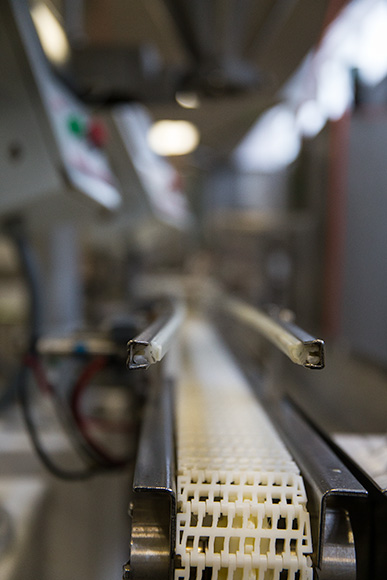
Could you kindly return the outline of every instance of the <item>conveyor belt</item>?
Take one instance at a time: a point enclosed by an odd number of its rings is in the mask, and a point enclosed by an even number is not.
[[[184,372],[178,386],[177,401],[177,499],[178,505],[176,543],[177,564],[175,571],[175,580],[200,580],[209,578],[215,580],[310,580],[313,574],[309,555],[312,551],[309,515],[306,509],[306,495],[302,478],[297,467],[263,409],[250,389],[241,372],[233,362],[215,333],[204,321],[192,320],[185,325],[183,336],[184,351]]]

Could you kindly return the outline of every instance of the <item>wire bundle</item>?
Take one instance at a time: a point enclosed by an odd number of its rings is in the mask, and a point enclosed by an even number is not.
[[[58,395],[57,391],[48,379],[43,365],[38,355],[30,353],[26,356],[18,376],[18,392],[25,423],[35,450],[45,467],[54,475],[62,479],[71,480],[79,480],[88,478],[101,471],[125,467],[131,457],[117,458],[111,454],[91,436],[89,428],[89,421],[83,413],[81,407],[82,397],[95,375],[105,368],[109,362],[108,357],[96,357],[87,362],[70,390],[68,402]],[[57,415],[62,425],[66,431],[78,456],[81,456],[86,463],[86,467],[81,469],[65,469],[56,463],[45,449],[42,443],[38,428],[33,416],[30,386],[31,377],[38,386],[41,393],[52,401]]]
[[[41,334],[43,315],[43,306],[40,270],[22,220],[15,217],[3,224],[4,231],[13,244],[17,252],[21,271],[29,295],[29,316],[28,327],[29,343],[26,354],[22,359],[14,381],[10,385],[11,396],[7,397],[12,401],[15,390],[18,396],[26,426],[35,451],[45,466],[53,475],[66,480],[78,480],[87,478],[103,470],[117,469],[126,465],[131,457],[116,457],[112,455],[91,436],[87,419],[82,412],[82,399],[93,378],[111,363],[111,357],[105,356],[85,357],[86,362],[70,389],[70,395],[67,400],[59,396],[58,390],[48,379],[44,365],[35,347]],[[87,466],[82,469],[66,469],[57,464],[45,449],[33,414],[32,403],[31,382],[36,383],[43,395],[51,400],[60,421],[67,433],[78,456],[82,457]]]

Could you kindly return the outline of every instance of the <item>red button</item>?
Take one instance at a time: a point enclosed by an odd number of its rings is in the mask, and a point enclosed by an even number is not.
[[[108,140],[108,132],[106,127],[103,122],[97,120],[93,120],[90,124],[88,130],[88,137],[94,146],[101,148],[105,146]]]

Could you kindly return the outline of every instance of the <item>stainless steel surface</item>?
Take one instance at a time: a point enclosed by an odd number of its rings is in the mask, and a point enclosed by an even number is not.
[[[321,569],[315,568],[323,579],[339,578],[354,575],[353,548],[356,556],[356,580],[384,580],[386,567],[386,534],[385,527],[387,508],[386,498],[365,473],[351,461],[331,440],[331,435],[339,433],[378,433],[381,437],[386,430],[385,405],[387,398],[385,370],[378,369],[357,358],[352,357],[337,344],[330,345],[329,365],[320,373],[306,373],[299,367],[292,364],[277,351],[271,365],[276,369],[263,380],[262,369],[256,367],[255,352],[246,348],[238,349],[239,333],[236,338],[226,329],[226,337],[230,342],[231,349],[237,354],[248,377],[268,409],[278,430],[282,435],[308,484],[309,509],[313,512],[313,535],[315,547],[314,562],[320,561]],[[332,509],[336,522],[333,529],[326,518]],[[338,539],[331,539],[333,530]],[[352,531],[354,546],[350,536]]]
[[[365,578],[364,572],[368,567],[368,547],[365,538],[369,521],[368,513],[370,506],[367,490],[359,482],[340,459],[289,402],[274,405],[268,405],[268,409],[299,467],[305,479],[308,489],[309,507],[312,517],[312,528],[314,539],[314,563],[318,570],[321,578],[333,580],[344,578]],[[361,550],[354,556],[353,535],[357,548],[362,543]]]
[[[91,120],[89,111],[54,73],[44,54],[32,20],[27,2],[20,0],[9,0],[1,3],[0,44],[0,64],[2,71],[0,86],[2,97],[0,120],[0,131],[5,140],[6,154],[0,158],[0,168],[2,176],[0,207],[0,213],[24,212],[32,222],[32,215],[39,229],[52,221],[84,219],[102,206],[112,210],[119,206],[121,198],[116,186],[115,179],[102,150],[94,147],[86,135],[81,138],[69,129],[70,118],[74,118],[89,125]],[[73,200],[68,193],[75,194]]]
[[[313,369],[323,369],[325,366],[325,342],[321,339],[315,338],[292,322],[286,320],[280,310],[278,316],[278,323],[287,331],[303,343],[306,359],[302,366]]]
[[[13,212],[25,204],[27,199],[30,203],[45,196],[48,191],[57,191],[62,186],[60,177],[56,171],[59,161],[56,147],[49,129],[48,124],[31,71],[21,46],[20,37],[10,3],[4,1],[1,6],[0,31],[0,64],[2,72],[1,85],[1,109],[0,120],[2,140],[4,152],[0,160],[0,167],[2,178],[0,212]]]
[[[137,499],[133,510],[132,523],[131,555],[130,560],[124,567],[123,576],[125,580],[149,580],[156,579],[165,580],[171,577],[172,558],[169,540],[170,534],[170,522],[171,502],[166,495],[147,492],[141,499]]]
[[[328,363],[322,372],[312,373],[305,373],[300,367],[290,364],[285,358],[283,372],[286,379],[285,383],[287,392],[308,417],[325,432],[331,435],[351,433],[361,435],[372,433],[382,435],[386,433],[387,378],[387,372],[385,368],[377,367],[366,360],[349,351],[346,344],[331,340],[326,346]]]
[[[228,312],[243,323],[256,330],[283,352],[295,363],[311,369],[323,369],[325,364],[324,345],[324,341],[313,337],[292,323],[285,321],[281,315],[271,316],[259,309],[251,306],[239,300],[225,298],[225,307]]]
[[[124,579],[146,580],[156,579],[163,580],[171,577],[173,564],[172,557],[175,540],[176,496],[175,465],[173,435],[172,387],[169,381],[163,379],[160,372],[155,378],[153,389],[148,402],[139,444],[133,484],[133,501],[131,505],[132,525],[130,559],[124,568]]]
[[[176,301],[168,303],[168,310],[159,314],[155,321],[152,323],[136,337],[128,342],[128,354],[127,365],[130,370],[135,369],[147,369],[151,365],[160,361],[168,351],[180,327],[184,317],[184,310],[182,304]]]
[[[239,350],[237,342],[235,351],[252,386],[256,389],[259,396],[300,470],[305,482],[308,498],[308,510],[311,516],[313,547],[313,562],[317,578],[324,580],[340,580],[344,579],[369,580],[374,569],[373,548],[370,541],[372,526],[372,503],[368,489],[350,470],[344,462],[325,441],[315,428],[307,420],[302,413],[288,398],[289,394],[286,377],[283,372],[273,378],[270,374],[265,378],[249,357],[246,349]],[[301,378],[306,374],[283,358],[286,370],[296,369]],[[272,361],[278,369],[282,369],[282,365],[278,358],[279,352],[274,352],[276,358]],[[230,348],[234,349],[234,337],[229,333]],[[325,373],[316,373],[319,378]],[[268,391],[266,382],[271,383]]]
[[[357,576],[356,569],[356,552],[353,532],[349,515],[345,510],[331,509],[327,509],[325,514],[324,537],[324,543],[320,567],[321,571],[317,572],[318,580],[333,580],[337,578],[340,580],[356,580]]]
[[[161,315],[150,325],[135,338],[130,340],[128,343],[128,356],[127,365],[129,369],[147,369],[154,361],[149,361],[145,355],[145,349],[149,347],[152,340],[168,321],[171,314],[165,313]]]

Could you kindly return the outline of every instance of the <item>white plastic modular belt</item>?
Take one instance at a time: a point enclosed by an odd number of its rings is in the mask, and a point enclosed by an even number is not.
[[[184,372],[178,387],[177,408],[178,513],[177,519],[175,580],[311,580],[313,575],[309,554],[312,552],[309,515],[306,509],[306,495],[302,478],[297,467],[243,376],[212,329],[204,322],[193,320],[187,323],[183,334]]]

